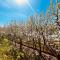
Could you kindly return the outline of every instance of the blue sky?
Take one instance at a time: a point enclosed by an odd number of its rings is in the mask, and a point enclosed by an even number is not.
[[[39,14],[43,11],[45,15],[47,8],[48,8],[50,4],[50,0],[27,0],[27,1],[24,6],[23,2],[22,5],[19,5],[19,4],[14,1],[16,0],[0,0],[0,25],[2,25],[6,24],[12,20],[23,21],[21,20],[25,21],[23,20],[27,21],[26,20],[29,16],[34,15],[37,10],[38,14]],[[55,1],[56,0],[54,0],[54,1]]]

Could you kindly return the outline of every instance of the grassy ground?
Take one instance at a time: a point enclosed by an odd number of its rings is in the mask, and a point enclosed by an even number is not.
[[[10,47],[9,43],[7,39],[3,39],[0,43],[0,60],[12,60],[12,57],[5,54],[9,51],[9,50],[11,46]]]

